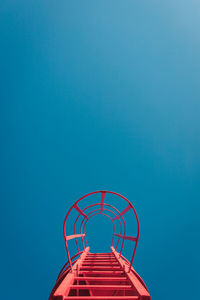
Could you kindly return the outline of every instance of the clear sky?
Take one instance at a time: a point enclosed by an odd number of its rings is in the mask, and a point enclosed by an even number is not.
[[[87,193],[100,189],[113,190],[126,196],[134,205],[139,215],[141,226],[141,235],[135,259],[135,268],[145,281],[154,300],[198,298],[199,292],[200,245],[199,238],[200,220],[199,216],[200,176],[200,2],[196,0],[158,1],[146,0],[102,1],[0,0],[0,64],[1,68],[0,111],[1,145],[0,149],[1,217],[1,299],[7,300],[16,299],[43,300],[47,298],[66,256],[62,234],[62,224],[66,211],[77,198]],[[106,221],[102,223],[100,234],[107,231],[110,223]],[[90,221],[90,235],[94,234],[95,222]],[[96,247],[101,244],[96,240]]]

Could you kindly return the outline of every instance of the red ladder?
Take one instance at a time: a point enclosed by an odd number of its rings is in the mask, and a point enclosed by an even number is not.
[[[64,266],[59,274],[55,285],[50,295],[49,300],[92,299],[104,300],[109,299],[115,300],[119,299],[130,300],[151,300],[150,296],[146,286],[143,281],[133,268],[132,264],[139,236],[139,221],[135,210],[131,203],[124,197],[116,193],[107,191],[99,191],[87,195],[79,199],[71,208],[66,216],[64,223],[64,231],[65,243],[68,256],[68,261]],[[90,217],[97,215],[95,214],[103,214],[110,218],[114,225],[115,220],[124,225],[124,230],[122,230],[122,225],[120,234],[115,234],[115,225],[114,228],[111,248],[111,252],[107,253],[90,253],[85,234],[85,226]],[[126,236],[126,226],[123,216],[129,209],[132,209],[136,217],[138,228],[138,232],[136,237],[132,237]],[[128,202],[128,206],[120,213],[115,207],[104,202],[106,193],[110,193],[121,197]],[[66,235],[65,229],[66,225],[66,221],[70,213],[73,208],[77,210],[79,214],[74,224],[74,235]],[[87,197],[97,193],[101,193],[101,202],[88,206],[82,210],[79,208],[78,203]],[[135,242],[132,258],[130,263],[122,254],[123,244],[126,239]],[[75,239],[78,251],[74,256],[70,257],[69,250],[67,242],[72,239]],[[83,218],[80,230],[80,234],[75,234],[76,228],[76,223],[81,215]],[[77,238],[82,238],[83,249],[81,252],[77,242]],[[120,252],[116,252],[120,239],[123,239]],[[115,237],[119,239],[115,249],[113,243]],[[107,213],[108,211],[114,214],[114,218],[112,218]],[[92,209],[97,205],[101,207],[97,209]]]

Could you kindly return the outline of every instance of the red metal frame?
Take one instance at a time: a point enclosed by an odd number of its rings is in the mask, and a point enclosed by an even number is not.
[[[135,209],[129,200],[123,196],[117,193],[109,191],[97,191],[88,194],[82,197],[75,202],[69,210],[64,220],[63,231],[68,260],[59,273],[56,283],[49,297],[50,300],[85,299],[133,299],[149,300],[150,296],[145,284],[139,275],[135,271],[132,266],[138,242],[140,229],[139,220]],[[113,231],[111,249],[111,253],[90,253],[85,230],[88,220],[93,217],[100,214],[109,218],[113,225]],[[137,224],[137,232],[136,236],[126,236],[126,224],[124,216],[129,210],[133,211]],[[121,212],[112,205],[105,202],[107,194],[112,194],[120,197],[128,203],[125,209]],[[73,234],[66,236],[66,222],[73,208],[79,213],[74,222]],[[134,242],[132,257],[130,263],[122,254],[125,239]],[[96,194],[100,194],[99,202],[86,206],[82,211],[78,204],[86,198]],[[77,249],[77,253],[71,257],[68,245],[68,241],[75,239]],[[120,233],[115,233],[115,221],[118,221],[120,225]],[[77,235],[76,231],[77,223],[80,217],[83,218]],[[83,249],[84,250],[80,251],[77,239],[81,237]],[[122,239],[122,244],[119,254],[117,251],[120,239]],[[115,249],[113,245],[115,236],[118,238]],[[113,218],[109,215],[112,214]]]

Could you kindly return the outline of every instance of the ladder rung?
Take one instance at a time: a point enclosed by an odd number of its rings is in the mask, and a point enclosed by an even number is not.
[[[101,262],[99,263],[104,262],[110,262],[108,263],[114,262],[112,263],[117,262],[118,264],[118,261],[113,259],[112,260],[108,259],[92,259],[94,260],[89,259],[85,259],[84,262]]]
[[[84,270],[99,270],[97,269],[102,270],[100,269],[105,270],[103,269],[108,270],[119,270],[122,268],[119,266],[114,266],[116,267],[108,266],[81,266],[81,268],[79,269]]]
[[[103,255],[97,254],[93,254],[95,255],[88,254],[87,257],[106,257],[104,256],[109,257],[114,257],[114,255],[112,254],[101,254]]]
[[[116,260],[115,257],[111,256],[107,257],[109,256],[100,256],[102,257],[96,256],[97,257],[93,256],[93,257],[88,256],[84,259],[92,259],[90,260],[95,259],[112,259]]]
[[[85,257],[114,257],[114,255],[112,254],[106,255],[108,254],[101,255],[97,254],[93,255],[89,255],[89,254]]]
[[[115,255],[111,252],[109,253],[88,253],[87,256],[113,256]]]
[[[84,260],[84,263],[119,263],[115,260]]]
[[[84,266],[112,266],[110,267],[115,266],[119,266],[119,264],[117,263],[103,263],[105,262],[101,263],[97,262],[99,263],[94,262],[96,263],[87,263],[85,262],[81,265]]]
[[[89,259],[87,258],[92,259],[106,259],[104,258],[111,259],[117,259],[113,256],[86,256],[85,258]]]
[[[113,260],[117,261],[115,257],[87,257],[84,259],[89,260]]]
[[[88,252],[88,255],[96,255],[96,254],[100,255],[109,254],[113,254],[113,252],[106,252],[108,253],[100,252],[96,252],[94,253]]]
[[[110,257],[96,257],[90,258],[92,257],[88,257],[84,259],[87,260],[115,260],[116,262],[116,259],[112,257],[108,258]]]
[[[70,288],[73,289],[93,289],[98,290],[103,288],[103,290],[128,290],[132,288],[132,286],[130,285],[103,285],[105,286],[99,285],[71,285]]]
[[[129,280],[125,277],[75,277],[74,280],[85,281],[122,281]]]
[[[63,299],[65,300],[84,300],[88,299],[93,300],[137,300],[140,298],[137,296],[88,296],[90,297],[86,296],[68,296]]]
[[[81,274],[90,274],[88,273],[97,275],[100,274],[98,275],[103,274],[110,274],[108,275],[112,274],[110,275],[115,274],[124,274],[124,271],[120,270],[112,270],[114,271],[108,270],[99,271],[91,270],[92,271],[88,270],[82,270],[78,273]]]

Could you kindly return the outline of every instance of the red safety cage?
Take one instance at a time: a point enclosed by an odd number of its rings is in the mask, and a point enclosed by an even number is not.
[[[146,286],[142,279],[136,272],[132,266],[138,242],[140,229],[138,216],[135,209],[129,200],[123,196],[117,193],[109,191],[95,191],[82,197],[75,202],[69,210],[65,218],[63,226],[63,231],[68,260],[63,267],[60,272],[54,287],[50,295],[49,300],[86,299],[110,299],[114,300],[119,299],[124,299],[129,300],[134,299],[149,300],[150,296]],[[90,253],[90,248],[87,241],[86,232],[86,226],[89,219],[100,214],[109,218],[113,225],[113,230],[111,248],[111,252],[107,253]],[[132,211],[136,221],[136,236],[126,236],[126,227],[125,216],[128,211]],[[126,204],[125,208],[120,212],[116,207],[109,203],[109,195],[114,195],[120,197]],[[132,254],[130,262],[123,256],[124,243],[126,240],[133,241]],[[66,224],[74,209],[79,215],[69,224],[73,224],[73,232],[70,236],[67,233],[68,226]],[[68,244],[71,240],[75,240],[77,251],[71,256]],[[93,200],[94,196],[94,203],[87,205],[87,199]],[[120,231],[116,233],[116,222],[118,222]],[[114,239],[117,238],[116,246],[114,248]],[[82,250],[80,248],[79,238],[81,242]]]

